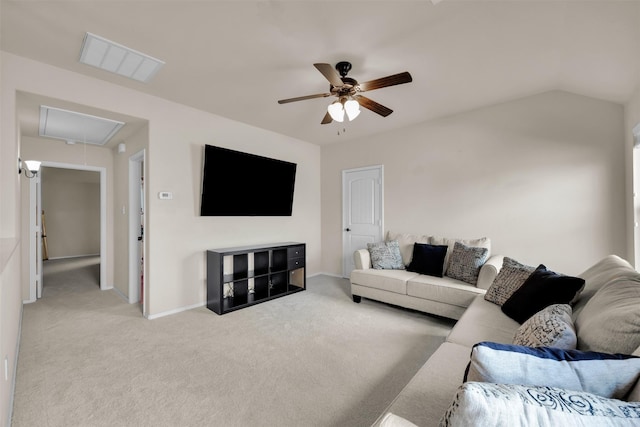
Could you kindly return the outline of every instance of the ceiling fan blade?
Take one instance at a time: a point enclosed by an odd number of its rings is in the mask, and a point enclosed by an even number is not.
[[[321,124],[328,124],[332,122],[333,121],[331,115],[327,112],[324,117],[322,121],[321,120]]]
[[[329,64],[325,63],[316,63],[312,65],[314,65],[323,75],[330,83],[332,86],[339,87],[344,86],[340,76],[337,72],[334,67]]]
[[[412,78],[409,72],[404,72],[373,80],[360,84],[360,91],[369,91],[390,86],[402,84],[412,82]]]
[[[305,100],[310,99],[325,97],[332,96],[332,94],[330,93],[324,93],[322,94],[318,94],[310,95],[299,97],[280,100],[278,100],[278,104],[283,104],[293,102]]]
[[[386,117],[394,111],[368,98],[361,95],[355,95],[354,97],[361,106],[370,110],[384,117]]]

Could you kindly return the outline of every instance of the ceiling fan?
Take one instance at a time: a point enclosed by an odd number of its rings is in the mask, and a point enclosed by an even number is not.
[[[346,76],[353,66],[350,62],[342,61],[335,64],[335,69],[330,64],[322,63],[315,63],[314,65],[330,83],[330,92],[280,100],[277,103],[282,104],[316,98],[335,96],[339,98],[328,106],[328,110],[320,124],[327,124],[334,121],[343,122],[345,114],[352,121],[360,112],[359,107],[361,106],[385,117],[391,114],[393,110],[359,94],[363,92],[411,82],[412,78],[408,71],[373,80],[363,83],[359,83],[354,79]]]

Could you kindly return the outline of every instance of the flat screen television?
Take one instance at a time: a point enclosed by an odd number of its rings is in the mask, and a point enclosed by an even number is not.
[[[201,216],[292,216],[292,211],[296,171],[297,164],[284,161],[205,144],[201,205]]]

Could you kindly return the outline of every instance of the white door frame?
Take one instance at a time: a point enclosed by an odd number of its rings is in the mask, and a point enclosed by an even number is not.
[[[140,223],[140,212],[134,207],[140,207],[140,183],[141,169],[146,163],[146,150],[144,149],[129,157],[129,216],[129,236],[128,240],[129,266],[129,303],[133,304],[138,302],[140,298],[140,284],[139,267],[140,261],[138,257],[138,239]],[[147,295],[147,283],[145,275],[143,273],[143,295]],[[143,223],[145,227],[147,226],[146,215],[146,205],[143,210]],[[142,310],[144,315],[146,312],[146,306],[145,302],[146,298],[143,297],[142,304]],[[146,201],[146,189],[144,197]],[[145,240],[143,236],[143,245]]]
[[[114,286],[107,285],[107,189],[106,168],[100,167],[45,161],[42,161],[41,167],[52,167],[65,169],[100,172],[100,266],[100,289],[105,290],[110,289]],[[37,249],[37,242],[30,236],[28,240],[30,245],[29,252],[30,256],[29,265],[30,274],[29,293],[29,300],[24,302],[35,302],[37,298],[37,288],[36,275],[37,263],[42,261],[42,251]],[[30,181],[30,219],[37,208],[36,198],[41,200],[41,185],[35,185],[42,180],[35,181],[35,179]],[[30,224],[30,229],[36,226],[37,222]],[[38,217],[36,213],[33,217]]]
[[[349,204],[347,192],[344,191],[346,175],[349,173],[362,171],[375,170],[379,171],[380,181],[378,198],[380,205],[379,236],[382,239],[384,235],[384,165],[375,165],[371,166],[342,170],[342,231],[342,245],[343,251],[346,246],[348,237],[348,232],[346,231],[348,220],[348,208]],[[349,277],[347,265],[345,260],[348,254],[343,254],[342,259],[343,277]]]

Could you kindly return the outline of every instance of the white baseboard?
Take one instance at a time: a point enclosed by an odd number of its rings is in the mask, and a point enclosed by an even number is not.
[[[206,302],[202,302],[200,303],[194,304],[190,306],[182,307],[167,311],[151,315],[144,315],[147,319],[151,320],[175,314],[192,309],[201,307],[206,305]]]
[[[51,257],[46,260],[52,260],[71,259],[78,258],[91,257],[100,256],[99,252],[95,254],[73,255],[69,256],[55,257]]]
[[[120,291],[117,287],[113,286],[112,287],[111,289],[115,291],[116,295],[117,295],[122,298],[125,302],[130,303],[128,296],[127,296]]]

